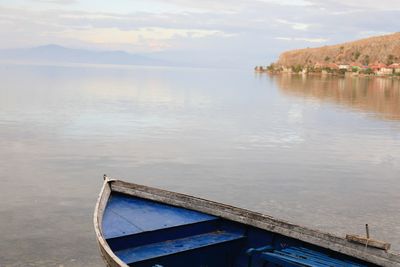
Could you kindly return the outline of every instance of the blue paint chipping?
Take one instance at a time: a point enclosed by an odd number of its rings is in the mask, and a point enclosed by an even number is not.
[[[317,257],[310,255],[306,255],[299,253],[288,253],[285,251],[277,251],[273,252],[265,252],[261,254],[261,258],[266,260],[268,262],[279,264],[283,266],[292,266],[295,264],[301,264],[301,266],[320,267],[340,267],[361,266],[359,265],[355,265],[348,263],[344,261],[335,260],[327,256],[323,257]]]
[[[141,267],[152,267],[156,266],[171,267],[265,267],[296,267],[300,266],[333,267],[361,267],[374,266],[332,251],[311,245],[295,239],[287,237],[250,226],[227,220],[199,212],[117,193],[113,193],[107,204],[102,223],[103,233],[110,247],[119,258],[130,266]]]
[[[174,240],[169,240],[162,242],[147,245],[135,248],[128,249],[116,252],[116,255],[126,263],[132,263],[147,260],[152,258],[164,256],[182,252],[207,246],[219,244],[226,242],[238,240],[243,238],[243,236],[239,234],[218,231]]]
[[[112,194],[106,207],[103,219],[103,233],[106,239],[112,238],[149,231],[194,223],[216,219],[216,217],[202,213],[155,202],[132,197],[121,194]]]

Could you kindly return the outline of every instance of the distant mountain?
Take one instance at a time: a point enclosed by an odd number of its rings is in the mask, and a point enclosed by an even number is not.
[[[299,65],[306,66],[313,66],[317,63],[359,63],[365,65],[373,63],[381,63],[390,64],[394,62],[400,62],[400,33],[395,33],[395,34],[373,37],[356,41],[330,46],[325,46],[317,48],[311,48],[288,51],[281,54],[277,63],[275,64],[282,66],[295,66]]]
[[[73,49],[57,45],[51,44],[49,45],[23,49],[6,49],[0,50],[0,61],[10,61],[36,63],[75,63],[98,64],[109,64],[132,65],[166,66],[174,65],[173,63],[163,60],[153,58],[142,55],[131,54],[123,51],[95,51],[79,49]]]

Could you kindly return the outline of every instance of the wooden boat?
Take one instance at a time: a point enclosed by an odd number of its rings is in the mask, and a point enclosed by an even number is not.
[[[361,245],[333,235],[313,230],[250,211],[186,195],[111,179],[106,177],[94,212],[94,226],[101,253],[107,266],[164,267],[255,267],[278,266],[292,267],[297,266],[400,266],[400,255],[366,245]]]

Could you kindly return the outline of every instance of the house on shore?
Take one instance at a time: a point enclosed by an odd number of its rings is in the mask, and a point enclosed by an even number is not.
[[[288,66],[272,64],[269,66],[259,66],[255,67],[255,72],[272,72],[277,73],[300,74],[304,75],[308,73],[320,73],[324,75],[330,74],[337,75],[346,75],[350,76],[365,75],[390,76],[400,76],[400,63],[394,63],[389,65],[379,62],[374,63],[367,65],[361,63],[355,62],[348,63],[344,62],[339,63],[317,62],[314,65],[311,61],[309,65],[302,65]]]
[[[394,63],[392,64],[387,67],[392,69],[394,74],[400,74],[400,63]]]
[[[267,68],[265,68],[262,66],[256,66],[255,69],[256,72],[263,72],[267,70]]]
[[[339,71],[340,70],[349,70],[350,69],[350,65],[346,63],[342,63],[338,64]]]
[[[318,62],[314,64],[314,68],[316,69],[320,69],[324,68],[326,64],[324,63]]]
[[[331,69],[334,70],[339,70],[340,69],[338,64],[334,63],[330,63],[326,65],[326,67]]]
[[[381,63],[377,63],[369,66],[369,68],[373,70],[373,72],[377,75],[383,76],[384,75],[389,75],[393,74],[393,69],[388,67],[386,64]]]

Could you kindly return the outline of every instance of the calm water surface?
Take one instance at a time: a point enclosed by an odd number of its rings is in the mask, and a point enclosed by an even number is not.
[[[297,223],[342,235],[349,233],[363,234],[363,225],[369,222],[373,237],[391,242],[395,250],[400,251],[400,81],[387,79],[335,78],[254,75],[251,71],[240,71],[150,68],[119,69],[115,68],[4,66],[0,67],[0,266],[102,266],[94,236],[92,224],[93,207],[102,182],[103,173],[130,181],[190,194],[258,211]]]

